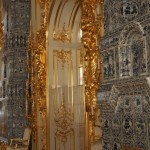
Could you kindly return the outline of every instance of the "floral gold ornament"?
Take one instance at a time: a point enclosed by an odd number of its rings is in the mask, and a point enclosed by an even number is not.
[[[41,113],[43,121],[43,127],[44,125],[43,132],[43,150],[46,150],[46,65],[46,59],[45,61],[46,55],[46,28],[44,24],[42,24],[41,28],[37,33],[36,37],[37,48],[36,48],[34,53],[35,61],[35,66],[34,66],[36,69],[36,81],[35,85],[36,89],[36,100],[38,104],[40,113]]]
[[[46,0],[38,0],[39,4],[42,9],[44,9]]]
[[[67,29],[66,30],[66,25],[64,22],[63,26],[62,31],[58,31],[58,33],[54,33],[53,35],[53,39],[57,41],[62,41],[63,43],[67,41],[70,42],[71,42],[72,37],[71,36],[71,35]]]
[[[34,134],[36,134],[37,128],[37,119],[36,121],[37,115],[37,106],[42,116],[44,126],[43,131],[43,135],[45,136],[43,140],[43,150],[46,150],[46,77],[45,58],[45,37],[46,39],[45,33],[45,29],[43,25],[39,31],[38,31],[36,35],[37,39],[36,42],[32,34],[30,36],[29,40],[28,59],[28,64],[29,78],[27,84],[27,99],[28,103],[32,106],[31,111],[32,111],[30,115],[27,113],[28,114],[27,117],[32,122],[31,126]]]
[[[44,22],[45,18],[46,17],[42,16],[43,17],[42,21],[41,28],[36,34],[36,38],[34,39],[33,35],[31,33],[29,40],[29,46],[28,55],[29,61],[28,59],[29,66],[28,64],[29,75],[29,79],[27,83],[27,92],[28,102],[29,104],[29,101],[32,106],[32,111],[31,115],[28,115],[28,119],[31,120],[32,124],[31,125],[34,135],[36,135],[37,129],[37,119],[36,121],[37,115],[37,108],[38,108],[42,116],[43,128],[43,148],[41,149],[45,150],[47,149],[46,146],[46,66],[45,68],[46,54],[46,26]]]
[[[29,37],[28,55],[28,75],[29,73],[26,89],[26,99],[27,97],[26,104],[26,116],[29,121],[30,125],[32,129],[32,133],[34,138],[35,138],[37,129],[37,121],[36,119],[37,115],[36,111],[37,113],[36,100],[36,92],[34,92],[36,89],[36,73],[34,65],[35,67],[35,59],[34,55],[35,49],[36,48],[35,45],[35,40],[34,35],[32,32]]]
[[[58,50],[54,49],[53,52],[53,58],[54,82],[55,83],[53,88],[54,88],[53,94],[54,94],[54,112],[55,132],[55,149],[60,149],[61,145],[65,148],[68,144],[70,148],[70,149],[74,150],[75,148],[74,142],[75,138],[74,131],[74,112],[73,105],[74,101],[73,94],[73,82],[72,59],[72,50],[67,50],[61,49],[63,50]],[[64,70],[65,71],[67,72],[67,75],[63,77],[69,76],[68,77],[67,81],[62,83],[60,79],[59,81],[60,77],[58,72],[60,71],[63,75]],[[68,106],[68,103],[70,103],[70,106]],[[64,87],[67,87],[67,92],[66,89],[66,88]],[[66,93],[66,92],[69,93],[67,94]]]
[[[28,59],[29,66],[28,64],[29,78],[27,82],[27,104],[30,103],[31,107],[31,114],[26,113],[29,120],[31,123],[32,130],[33,132],[34,138],[36,138],[37,128],[37,110],[38,108],[42,116],[43,128],[42,126],[43,136],[43,144],[42,148],[43,150],[47,150],[46,135],[46,66],[45,68],[46,62],[46,52],[46,33],[47,19],[49,10],[50,2],[49,0],[40,0],[38,1],[42,10],[41,13],[41,29],[36,33],[35,37],[35,39],[31,31],[31,33],[29,39]]]
[[[103,9],[101,9],[101,11],[98,15],[100,16],[101,20],[97,20],[97,11],[98,7],[102,8],[103,7],[103,0],[97,1],[99,0],[83,0],[82,7],[81,24],[81,28],[83,32],[82,41],[83,45],[85,49],[85,55],[84,59],[85,63],[84,75],[85,89],[85,96],[86,110],[89,114],[89,133],[88,138],[89,136],[89,142],[94,142],[94,138],[95,134],[94,132],[95,118],[97,114],[98,109],[97,102],[97,94],[102,78],[102,64],[103,64],[101,55],[100,54],[100,49],[99,47],[101,38],[99,38],[98,34],[102,29],[103,31]],[[97,26],[98,21],[102,22]]]
[[[56,137],[58,136],[61,137],[61,141],[64,145],[67,141],[67,137],[71,135],[72,134],[74,134],[73,122],[74,120],[74,114],[72,112],[68,112],[67,107],[66,109],[65,98],[64,94],[62,95],[63,97],[62,104],[58,110],[57,116],[55,117],[55,121],[57,129],[55,133]]]
[[[31,122],[31,126],[35,136],[36,136],[37,128],[37,111],[41,111],[40,112],[42,116],[42,121],[43,125],[42,129],[43,133],[43,143],[42,150],[47,150],[47,146],[46,133],[47,132],[46,125],[46,116],[47,118],[46,111],[46,30],[50,4],[52,2],[49,0],[38,0],[40,6],[42,11],[41,12],[41,27],[39,31],[35,34],[35,39],[31,32],[29,39],[29,46],[28,55],[29,61],[28,59],[29,65],[28,64],[29,75],[29,79],[27,82],[27,93],[28,101],[26,102],[30,102],[32,107],[31,115],[28,115],[28,118]]]
[[[0,26],[0,50],[3,46],[4,42],[4,25],[1,21]]]
[[[62,49],[61,51],[58,50],[54,50],[54,56],[56,56],[62,63],[62,68],[64,68],[64,64],[70,60],[71,62],[72,55],[72,51],[66,51]]]

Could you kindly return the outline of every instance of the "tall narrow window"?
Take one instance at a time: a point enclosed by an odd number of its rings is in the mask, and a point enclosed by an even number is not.
[[[82,48],[78,50],[78,83],[79,85],[83,85],[83,75],[84,69],[83,71],[84,67],[83,69],[84,64],[83,66],[84,62],[84,52],[83,48]]]
[[[82,40],[83,33],[81,29],[79,29],[79,35],[78,33],[79,42],[83,41]]]

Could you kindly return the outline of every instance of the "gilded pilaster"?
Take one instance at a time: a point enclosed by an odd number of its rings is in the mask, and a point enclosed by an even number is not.
[[[84,59],[85,63],[84,77],[85,87],[85,98],[86,108],[86,112],[88,112],[88,118],[87,122],[89,125],[89,133],[88,138],[89,136],[89,142],[93,143],[95,139],[94,127],[95,123],[95,119],[97,115],[98,108],[97,103],[97,94],[102,78],[102,58],[100,54],[100,49],[101,37],[99,33],[103,30],[103,8],[102,10],[103,5],[103,1],[93,0],[84,0],[82,3],[82,11],[81,26],[83,33],[82,39],[83,45],[85,49],[85,55]],[[99,25],[96,23],[100,22],[100,24]],[[102,18],[99,20],[97,19]]]
[[[41,13],[40,29],[37,31],[36,32],[35,37],[32,32],[32,30],[30,36],[29,40],[28,59],[29,57],[28,64],[28,70],[30,75],[29,79],[27,83],[28,88],[27,93],[28,96],[27,103],[32,105],[31,112],[31,114],[26,113],[28,117],[31,122],[32,129],[34,132],[34,136],[36,136],[38,126],[37,119],[37,114],[38,110],[41,114],[42,116],[42,125],[43,123],[42,130],[43,140],[42,144],[42,148],[43,150],[47,150],[47,142],[46,138],[47,134],[46,121],[47,114],[46,105],[46,36],[47,20],[47,16],[49,11],[50,1],[48,0],[43,0],[45,1],[40,0],[36,2],[36,3],[40,5]],[[31,91],[31,96],[30,94]],[[27,112],[29,111],[28,109]]]

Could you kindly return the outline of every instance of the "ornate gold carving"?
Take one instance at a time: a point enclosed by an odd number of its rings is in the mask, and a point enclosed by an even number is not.
[[[96,13],[97,15],[97,6],[100,4],[103,8],[103,0],[98,1],[96,0],[83,0],[82,7],[81,27],[83,32],[82,42],[85,49],[85,55],[84,59],[85,63],[84,75],[85,89],[85,97],[86,107],[86,111],[89,112],[89,118],[88,116],[89,122],[89,129],[90,127],[89,135],[89,139],[93,144],[95,136],[94,130],[95,120],[97,113],[98,108],[97,103],[97,94],[102,78],[102,60],[101,58],[99,46],[101,41],[100,42],[99,40],[97,44],[98,37],[98,32],[100,29],[103,30],[101,27],[97,26]],[[103,12],[102,12],[98,15],[103,15]],[[101,21],[103,25],[103,20],[101,20]]]
[[[29,102],[31,106],[32,104],[32,114],[27,116],[30,121],[32,121],[32,125],[31,126],[34,134],[36,133],[37,129],[37,106],[42,116],[43,122],[43,150],[46,150],[46,73],[45,60],[46,42],[46,29],[44,25],[42,25],[41,29],[37,32],[36,37],[36,42],[35,40],[32,34],[31,34],[29,39],[28,60],[29,65],[28,66],[29,74],[29,78],[27,84],[27,94],[28,104]]]
[[[45,67],[46,63],[45,57],[46,53],[46,26],[43,24],[42,23],[41,29],[37,32],[35,41],[33,34],[30,35],[29,41],[28,58],[28,62],[29,78],[27,84],[27,94],[28,104],[29,102],[31,106],[32,104],[32,113],[26,117],[32,122],[31,128],[32,126],[33,133],[36,134],[37,128],[37,106],[42,116],[43,122],[43,150],[46,150],[46,65]]]
[[[29,37],[28,54],[28,73],[29,73],[26,89],[26,99],[27,97],[26,104],[26,116],[30,123],[31,123],[32,133],[35,139],[37,128],[37,114],[36,97],[36,91],[35,93],[36,87],[36,71],[34,65],[35,67],[35,60],[34,53],[36,48],[35,44],[35,40],[34,35],[32,32]]]
[[[53,61],[54,81],[54,92],[53,90],[54,98],[54,112],[55,132],[55,149],[60,149],[62,145],[66,150],[66,146],[69,145],[70,145],[70,149],[74,150],[74,125],[74,112],[73,105],[74,101],[73,94],[73,81],[72,54],[72,50],[58,50],[54,49],[53,52]],[[67,81],[64,83],[61,82],[60,78],[64,79],[62,78],[67,76],[63,76],[64,68],[64,66],[66,70],[68,67],[68,81]],[[58,72],[58,70],[62,72],[62,76],[60,77]],[[69,86],[68,87],[66,92],[66,86]],[[66,85],[65,87],[64,85],[65,83]],[[65,93],[67,92],[68,94]],[[70,94],[68,93],[71,92]],[[68,105],[69,102],[69,107]],[[62,70],[61,68],[62,66]]]
[[[2,23],[0,23],[0,50],[3,46],[4,42],[4,24]]]
[[[84,77],[85,83],[85,92],[86,110],[88,113],[88,118],[90,130],[88,135],[90,142],[94,142],[95,138],[94,130],[95,122],[96,117],[98,108],[97,105],[97,99],[96,95],[99,88],[102,77],[102,59],[100,53],[99,47],[101,38],[103,34],[103,10],[101,8],[101,13],[97,15],[97,3],[103,8],[103,0],[82,0],[81,6],[82,8],[81,21],[81,25],[83,32],[82,42],[85,49],[85,55],[84,59],[85,63]],[[41,16],[42,16],[42,23],[41,29],[37,33],[36,37],[35,48],[33,48],[32,59],[32,65],[31,69],[34,77],[30,82],[32,89],[36,89],[31,93],[35,93],[35,98],[33,95],[34,102],[32,99],[33,105],[34,110],[38,103],[40,111],[43,117],[43,121],[44,125],[43,130],[43,150],[47,150],[46,143],[46,88],[46,69],[45,65],[46,61],[46,29],[48,21],[49,8],[51,0],[39,0],[42,10]],[[56,40],[61,40],[62,42],[69,41],[70,43],[71,37],[66,29],[64,24],[62,31],[55,35],[54,36]],[[60,127],[64,130],[68,123],[64,123],[64,126]],[[65,106],[63,103],[60,110],[63,109],[65,110]],[[57,118],[54,120],[58,123],[61,121]],[[63,120],[67,119],[62,114]],[[61,57],[65,57],[63,53]],[[65,137],[62,141],[66,141]],[[98,19],[101,23],[97,22]],[[100,36],[97,35],[101,32]],[[35,110],[33,111],[38,113]],[[98,45],[97,42],[95,42],[98,41]]]
[[[37,48],[36,48],[34,53],[35,61],[35,66],[34,66],[36,69],[36,85],[35,83],[36,91],[36,100],[38,103],[39,110],[42,116],[43,122],[43,150],[46,150],[46,58],[46,27],[43,23],[41,27],[41,28],[37,33],[36,38],[36,42]]]
[[[72,58],[72,51],[66,51],[62,49],[61,51],[58,50],[54,50],[54,56],[55,56],[59,59],[60,59],[61,62],[62,60],[62,68],[64,68],[64,64],[70,60],[71,62]]]
[[[38,0],[39,4],[42,9],[44,9],[45,5],[45,1],[47,0]]]
[[[67,137],[71,135],[72,134],[74,134],[73,124],[74,118],[74,114],[70,111],[68,111],[66,107],[64,94],[62,95],[63,97],[62,105],[61,105],[59,109],[58,107],[58,111],[56,115],[55,120],[56,126],[57,128],[55,133],[56,137],[59,136],[61,137],[61,141],[64,145],[67,141]]]
[[[35,38],[31,32],[29,39],[28,59],[29,64],[28,67],[29,75],[29,79],[27,83],[27,102],[31,104],[29,105],[32,105],[32,110],[31,114],[27,114],[28,119],[31,121],[33,133],[36,134],[37,128],[37,111],[41,111],[40,112],[42,116],[43,130],[43,145],[42,149],[45,150],[47,149],[46,136],[46,110],[46,30],[50,4],[51,0],[38,0],[39,3],[42,10],[41,13],[41,26],[40,30],[36,33]],[[39,110],[36,109],[38,108]]]
[[[45,6],[43,10],[44,10],[44,15],[43,16],[44,20],[44,24],[46,28],[48,26],[48,22],[49,22],[48,20],[49,16],[50,8],[51,5],[49,4],[53,1],[51,0],[45,0]]]
[[[72,37],[71,36],[71,35],[67,29],[66,30],[66,25],[64,22],[63,26],[62,31],[58,31],[58,33],[54,33],[53,35],[53,39],[57,41],[62,41],[63,43],[67,41],[70,42],[71,42]]]

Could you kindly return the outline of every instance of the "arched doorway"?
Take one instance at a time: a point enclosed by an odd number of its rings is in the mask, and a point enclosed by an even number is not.
[[[82,81],[83,73],[83,48],[80,37],[80,30],[81,10],[79,1],[64,1],[58,0],[54,5],[48,28],[48,61],[48,66],[49,90],[50,114],[49,112],[50,120],[50,149],[54,149],[56,150],[60,149],[64,150],[69,149],[75,150],[76,149],[85,150],[85,119],[84,96],[84,86]]]
[[[32,74],[34,75],[33,80],[31,78],[31,83],[34,93],[32,103],[35,109],[33,113],[37,113],[37,121],[32,121],[37,128],[38,134],[37,143],[43,141],[43,149],[51,149],[55,150],[60,149],[65,150],[69,149],[74,150],[81,149],[91,149],[91,146],[95,141],[95,123],[98,111],[96,94],[100,84],[102,64],[99,47],[103,32],[103,13],[99,14],[103,11],[103,1],[81,1],[75,0],[71,1],[59,0],[57,1],[46,2],[40,1],[34,5],[37,8],[35,17],[34,15],[33,25],[35,25],[35,21],[37,21],[39,25],[36,24],[37,29],[34,30],[37,31],[35,40],[37,45],[34,49],[33,55]],[[39,123],[42,127],[43,131],[41,134],[38,127]],[[39,20],[39,14],[42,14],[42,24]],[[96,137],[99,141],[101,137]],[[31,43],[30,45],[32,50]]]

